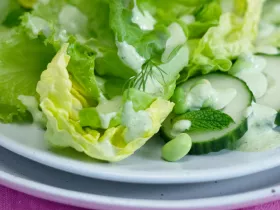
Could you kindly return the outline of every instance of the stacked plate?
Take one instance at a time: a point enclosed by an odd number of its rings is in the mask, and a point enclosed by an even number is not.
[[[43,140],[43,131],[33,125],[0,125],[0,146],[0,183],[11,188],[42,198],[72,205],[94,209],[173,209],[233,209],[280,199],[280,188],[279,181],[280,168],[276,168],[280,163],[280,153],[279,149],[258,153],[245,153],[233,151],[224,151],[203,156],[189,156],[177,163],[164,162],[160,158],[160,146],[162,139],[153,139],[132,157],[120,163],[111,164],[95,161],[79,153],[69,150],[57,151],[49,149]]]

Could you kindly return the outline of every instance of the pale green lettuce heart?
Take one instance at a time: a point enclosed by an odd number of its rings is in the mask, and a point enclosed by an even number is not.
[[[172,110],[174,104],[164,99],[158,98],[146,109],[140,111],[147,113],[152,122],[152,127],[139,135],[128,141],[125,138],[127,132],[130,132],[129,128],[121,125],[107,129],[102,132],[88,128],[82,128],[79,121],[79,113],[83,108],[83,103],[74,95],[72,93],[73,86],[68,73],[67,68],[70,58],[67,54],[68,45],[66,43],[53,59],[46,70],[42,74],[37,86],[37,91],[40,96],[40,106],[47,119],[47,129],[45,137],[52,146],[57,147],[71,147],[92,157],[97,159],[109,161],[119,161],[133,154],[138,149],[145,144],[145,142],[158,132],[162,123]]]

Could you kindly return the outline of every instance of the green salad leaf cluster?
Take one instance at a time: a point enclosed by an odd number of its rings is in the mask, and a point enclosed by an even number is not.
[[[1,0],[0,8],[0,120],[5,123],[34,121],[46,128],[45,139],[54,147],[71,147],[94,158],[107,161],[119,161],[131,155],[159,131],[162,123],[173,110],[174,103],[169,101],[173,94],[177,84],[183,82],[196,75],[209,73],[215,71],[229,71],[235,59],[243,53],[255,51],[254,47],[263,6],[263,0],[111,0]],[[225,116],[225,121],[219,123],[223,128],[230,123],[232,119]],[[272,24],[276,23],[271,16],[265,19]],[[202,117],[210,111],[196,115]],[[196,126],[201,127],[202,122],[198,122]],[[270,41],[271,46],[278,48]],[[187,115],[188,119],[195,116]]]

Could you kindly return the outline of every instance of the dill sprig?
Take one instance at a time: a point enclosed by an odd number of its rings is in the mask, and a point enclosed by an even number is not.
[[[164,70],[159,67],[159,64],[158,64],[151,59],[149,59],[143,64],[142,69],[137,75],[133,76],[129,79],[128,80],[125,85],[125,89],[136,88],[137,88],[140,90],[145,91],[146,89],[146,85],[149,78],[153,78],[155,73],[154,70],[158,71],[161,77],[164,84],[167,82],[165,82],[164,73],[165,75],[167,74]]]

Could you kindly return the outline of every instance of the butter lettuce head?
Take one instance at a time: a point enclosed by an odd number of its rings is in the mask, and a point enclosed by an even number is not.
[[[173,103],[163,99],[157,98],[151,103],[149,107],[144,110],[136,111],[133,109],[134,114],[135,113],[148,115],[152,126],[147,128],[144,132],[141,132],[132,139],[127,138],[131,132],[130,127],[132,126],[127,126],[127,120],[123,120],[124,122],[119,125],[102,131],[93,129],[88,127],[84,128],[80,125],[79,113],[84,107],[84,102],[80,99],[83,97],[76,92],[67,70],[67,67],[71,58],[67,53],[68,44],[64,44],[61,49],[49,64],[47,68],[42,74],[37,86],[37,91],[40,97],[40,106],[47,120],[47,130],[45,136],[46,140],[54,147],[71,147],[94,158],[107,161],[119,161],[133,154],[138,149],[160,129],[161,124],[173,109]],[[124,110],[123,115],[128,114]],[[126,103],[126,107],[131,101]]]

